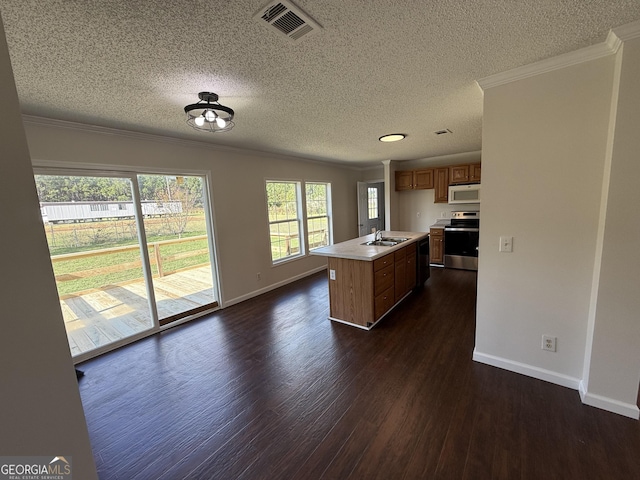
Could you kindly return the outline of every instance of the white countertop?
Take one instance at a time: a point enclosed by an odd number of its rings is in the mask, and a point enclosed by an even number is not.
[[[445,228],[445,227],[450,225],[451,221],[450,219],[439,219],[436,223],[430,226],[430,228]]]
[[[336,244],[311,250],[311,255],[316,255],[357,260],[372,261],[383,256],[413,243],[428,236],[428,232],[383,231],[382,237],[398,237],[407,238],[409,239],[394,246],[367,246],[361,244],[374,240],[375,233]]]

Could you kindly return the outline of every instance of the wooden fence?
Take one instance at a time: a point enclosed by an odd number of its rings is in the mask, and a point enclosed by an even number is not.
[[[167,240],[149,243],[147,245],[149,250],[150,264],[157,267],[157,276],[162,277],[184,269],[178,269],[171,271],[165,270],[164,265],[170,261],[179,260],[204,254],[208,254],[209,248],[191,250],[170,255],[162,255],[161,250],[162,246],[198,241],[208,238],[205,234],[181,239]],[[77,271],[56,275],[56,281],[63,282],[85,278],[142,267],[142,259],[134,261],[85,270]],[[132,251],[139,251],[139,245],[132,245],[128,246],[115,247],[76,253],[57,255],[51,257],[52,264],[92,257],[97,257]],[[194,268],[208,264],[208,262],[190,266],[187,268]]]

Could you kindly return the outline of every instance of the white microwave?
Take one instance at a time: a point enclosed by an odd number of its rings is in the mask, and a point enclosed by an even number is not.
[[[466,185],[455,185],[449,186],[448,199],[449,204],[480,204],[480,196],[481,184],[468,184]]]

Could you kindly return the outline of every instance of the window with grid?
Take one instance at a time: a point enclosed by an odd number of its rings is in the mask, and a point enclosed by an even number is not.
[[[301,242],[301,229],[302,221],[300,203],[300,182],[274,181],[266,181],[268,215],[269,221],[271,253],[273,263],[299,256],[304,255],[304,242]]]
[[[310,250],[331,244],[331,223],[330,192],[330,184],[326,183],[305,183],[308,246]]]
[[[378,189],[370,187],[368,189],[368,219],[374,219],[379,218],[378,197]]]

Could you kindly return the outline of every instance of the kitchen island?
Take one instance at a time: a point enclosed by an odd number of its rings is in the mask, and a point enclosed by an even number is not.
[[[312,250],[312,254],[328,257],[330,312],[328,319],[369,330],[408,295],[418,283],[418,245],[430,235],[426,232],[385,231],[381,236],[385,239],[389,239],[384,245],[372,244],[377,238],[372,234],[332,245]]]

